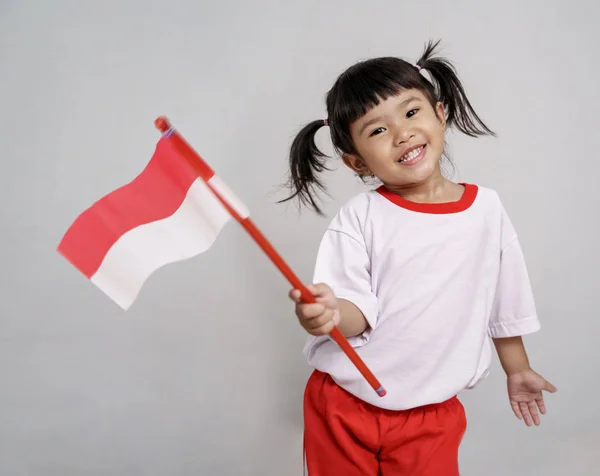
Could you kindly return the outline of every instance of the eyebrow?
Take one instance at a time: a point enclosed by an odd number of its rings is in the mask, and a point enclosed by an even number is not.
[[[365,129],[374,123],[379,122],[384,116],[377,116],[364,123],[359,132],[359,136],[360,134],[361,136]],[[404,107],[409,103],[415,100],[419,100],[419,98],[415,96],[411,96],[400,103],[398,106],[400,109]]]

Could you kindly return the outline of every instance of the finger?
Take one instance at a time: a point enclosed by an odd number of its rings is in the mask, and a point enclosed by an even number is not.
[[[523,418],[527,426],[531,426],[532,425],[532,421],[528,405],[524,402],[521,402],[519,405],[520,410],[523,416]]]
[[[547,391],[551,393],[555,393],[557,390],[557,389],[554,385],[547,381],[546,380],[543,389],[543,390]]]
[[[289,298],[293,301],[297,303],[301,302],[301,293],[300,291],[296,289],[292,289],[289,293]]]
[[[535,401],[533,401],[528,403],[528,407],[532,418],[535,425],[538,426],[540,425],[540,419],[538,411],[536,405]]]
[[[330,310],[326,310],[325,312],[311,319],[305,321],[307,328],[313,329],[317,329],[333,321],[333,312]]]
[[[325,297],[331,292],[329,286],[323,283],[319,283],[317,284],[312,286],[313,290],[314,291],[311,291],[316,298],[320,298]]]
[[[325,335],[330,333],[334,326],[332,321],[330,321],[325,324],[321,326],[314,329],[309,329],[308,332],[313,335],[319,336],[320,335]]]
[[[309,320],[318,317],[324,313],[326,309],[322,304],[316,303],[312,303],[310,304],[300,304],[298,308],[301,319],[305,320]]]
[[[337,309],[333,311],[332,321],[333,321],[334,326],[338,326],[340,322],[341,318],[339,310],[338,311]]]
[[[511,406],[514,413],[518,419],[522,420],[523,418],[523,416],[520,410],[519,405],[519,404],[515,402],[511,402]]]
[[[542,414],[546,414],[546,409],[544,401],[542,396],[540,394],[540,396],[536,398],[536,403],[541,413]]]

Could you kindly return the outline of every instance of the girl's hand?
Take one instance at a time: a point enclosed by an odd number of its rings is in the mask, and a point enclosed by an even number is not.
[[[316,336],[324,335],[330,333],[334,326],[338,325],[340,321],[340,314],[338,301],[336,297],[328,286],[324,284],[319,284],[306,287],[316,299],[318,303],[303,303],[301,300],[301,294],[299,290],[295,289],[289,292],[290,299],[296,303],[296,314],[302,327],[310,334]]]
[[[542,415],[546,413],[542,390],[552,393],[557,391],[556,387],[532,370],[529,369],[524,371],[508,375],[507,384],[509,400],[514,413],[520,419],[524,419],[527,426],[531,426],[533,422],[538,427],[540,423],[540,418],[538,412],[538,408]]]

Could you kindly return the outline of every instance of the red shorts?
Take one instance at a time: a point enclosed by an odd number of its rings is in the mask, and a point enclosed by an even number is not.
[[[467,426],[464,408],[456,397],[438,404],[434,404],[403,411],[394,411],[378,408],[355,397],[336,384],[329,375],[315,371],[308,380],[304,398],[304,426],[305,475],[314,476],[458,476],[458,449]]]

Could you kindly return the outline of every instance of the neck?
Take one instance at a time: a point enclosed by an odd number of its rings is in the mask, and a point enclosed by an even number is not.
[[[408,183],[400,185],[392,185],[384,184],[389,191],[398,195],[407,200],[424,203],[441,201],[445,199],[448,195],[456,193],[456,187],[462,187],[444,178],[440,171],[422,182]]]

